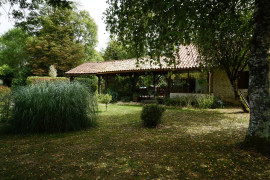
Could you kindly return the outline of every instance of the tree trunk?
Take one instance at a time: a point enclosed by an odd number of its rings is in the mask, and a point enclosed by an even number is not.
[[[269,149],[270,129],[270,121],[269,80],[268,75],[269,71],[268,56],[269,47],[270,31],[270,0],[255,0],[254,19],[254,28],[253,39],[251,45],[251,55],[249,63],[249,70],[250,74],[249,83],[250,113],[250,121],[245,143],[246,142],[249,145],[258,148]]]
[[[230,80],[231,84],[233,88],[234,93],[234,97],[236,100],[240,100],[239,96],[238,95],[238,89],[236,80]]]

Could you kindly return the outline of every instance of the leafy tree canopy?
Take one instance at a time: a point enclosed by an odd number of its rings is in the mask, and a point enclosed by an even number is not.
[[[221,18],[229,20],[231,18],[226,15],[231,13],[240,15],[241,13],[245,13],[252,5],[252,1],[240,0],[232,0],[221,2],[216,0],[212,1],[205,0],[199,1],[168,1],[150,0],[146,1],[140,0],[132,0],[128,1],[122,0],[108,0],[109,7],[106,11],[106,17],[107,29],[110,30],[111,34],[117,36],[119,40],[125,44],[128,44],[134,46],[136,51],[139,55],[145,52],[151,56],[157,57],[163,55],[172,56],[172,55],[180,44],[188,44],[192,41],[193,42],[195,36],[202,32],[197,29],[203,26],[211,28],[213,27],[209,19],[213,18],[213,23],[217,18]],[[229,26],[225,21],[223,26]],[[221,19],[217,22],[221,22]]]
[[[38,10],[40,5],[46,3],[51,6],[54,7],[66,8],[70,8],[73,2],[66,0],[27,0],[9,0],[5,1],[0,1],[0,6],[5,3],[9,3],[10,5],[11,12],[14,18],[19,19],[23,19],[25,16],[25,10],[31,11],[29,12],[31,13],[36,13],[35,11],[37,8]]]
[[[48,70],[50,65],[55,65],[59,75],[64,75],[64,71],[65,72],[78,65],[83,62],[84,54],[84,46],[76,42],[73,30],[72,19],[72,12],[67,9],[54,9],[46,16],[41,17],[42,20],[40,24],[41,28],[39,32],[28,41],[26,45],[26,49],[28,53],[32,58],[30,64],[32,71],[35,75],[48,75]]]
[[[28,38],[28,34],[21,30],[21,29],[16,28],[10,30],[6,33],[0,37],[0,65],[2,65],[6,64],[12,68],[18,69],[25,65],[28,62],[29,58],[26,54],[24,48]]]
[[[106,48],[103,53],[103,57],[105,61],[114,60],[118,60],[134,58],[136,57],[136,55],[133,49],[128,47],[122,46],[124,45],[120,42],[116,40],[113,39],[109,41]]]
[[[75,39],[74,40],[75,42],[80,44],[84,46],[84,52],[85,56],[84,61],[92,61],[100,58],[99,56],[97,59],[97,53],[95,49],[98,41],[97,38],[97,26],[96,24],[87,11],[82,11],[77,8],[75,3],[69,9],[57,8],[59,12],[60,11],[70,11],[69,20],[68,25],[71,26],[73,35]],[[48,16],[52,15],[56,9],[50,6],[44,4],[40,5],[40,9],[30,13],[25,19],[21,20],[17,19],[16,26],[22,28],[30,34],[34,35],[38,35],[42,32],[40,30],[44,24],[44,20]],[[63,19],[59,21],[65,21]]]

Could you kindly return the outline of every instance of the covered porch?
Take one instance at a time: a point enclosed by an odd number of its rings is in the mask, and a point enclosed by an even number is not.
[[[202,69],[197,60],[198,53],[193,46],[182,46],[179,51],[175,64],[168,64],[168,59],[164,58],[160,58],[160,63],[155,63],[155,61],[146,58],[138,59],[121,60],[100,62],[91,62],[85,63],[65,73],[69,76],[71,80],[75,77],[90,75],[94,75],[98,77],[98,93],[104,93],[112,85],[117,85],[117,77],[128,77],[131,81],[132,84],[129,89],[133,91],[133,96],[137,97],[137,100],[150,99],[157,97],[163,98],[164,97],[170,97],[194,95],[199,95],[211,93],[211,73],[202,72]],[[140,80],[147,79],[149,85],[146,85]],[[132,97],[134,101],[136,98]]]

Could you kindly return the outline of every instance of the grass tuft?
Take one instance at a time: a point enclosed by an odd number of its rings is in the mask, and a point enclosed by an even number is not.
[[[97,114],[97,104],[95,96],[88,93],[88,92],[84,86],[78,83],[60,82],[45,82],[19,88],[15,91],[13,99],[14,99],[13,117],[8,123],[13,133],[32,133],[55,132],[73,131],[83,129],[95,125]]]

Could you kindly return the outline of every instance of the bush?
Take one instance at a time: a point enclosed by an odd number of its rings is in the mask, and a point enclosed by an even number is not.
[[[12,94],[10,88],[9,88],[5,86],[1,86],[0,89],[0,122],[4,122],[8,121],[11,117],[12,111],[11,107],[12,103]]]
[[[50,77],[43,77],[35,76],[31,76],[26,79],[26,83],[27,85],[39,83],[50,81],[59,81],[68,82],[70,81],[69,78],[65,77],[58,77],[54,78]]]
[[[165,98],[164,101],[164,105],[169,106],[179,106],[181,107],[186,106],[186,99],[187,98],[178,96],[174,98]]]
[[[86,78],[75,78],[74,81],[77,82],[81,83],[83,85],[87,88],[90,93],[95,93],[97,91],[98,87],[97,81],[96,79]]]
[[[99,102],[106,104],[106,110],[107,112],[107,108],[108,102],[109,104],[112,100],[112,96],[109,94],[101,94],[98,96]]]
[[[197,107],[202,109],[215,108],[216,108],[216,98],[215,100],[214,96],[210,95],[205,95],[207,96],[202,96],[197,98]]]
[[[161,118],[163,113],[165,110],[165,108],[161,106],[157,105],[150,104],[152,105],[145,105],[142,110],[141,117],[142,122],[145,127],[155,127],[161,122]]]
[[[16,133],[30,133],[53,132],[59,132],[79,130],[95,125],[97,114],[97,104],[95,96],[89,94],[85,87],[78,83],[56,82],[45,82],[43,83],[39,83],[19,88],[14,91],[14,100],[13,117],[8,123],[12,131]]]
[[[119,100],[119,96],[118,92],[114,91],[110,89],[108,89],[107,88],[106,93],[111,95],[112,97],[112,102],[117,102]]]

